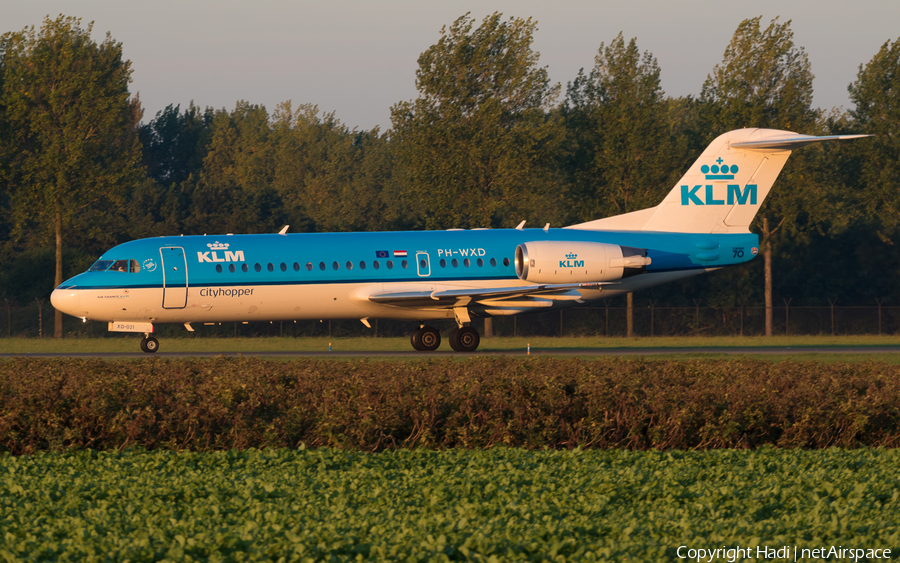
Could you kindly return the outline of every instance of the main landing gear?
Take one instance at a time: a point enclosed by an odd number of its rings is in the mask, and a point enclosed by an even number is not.
[[[454,328],[450,333],[449,338],[451,347],[454,351],[461,352],[474,352],[478,347],[480,343],[480,337],[477,331],[473,328],[468,326]],[[412,334],[410,340],[414,349],[418,351],[435,351],[441,345],[441,337],[439,332],[435,328],[427,326],[422,326]]]
[[[158,340],[154,337],[147,335],[141,340],[140,346],[142,351],[146,353],[153,353],[157,352],[159,348],[159,344]]]

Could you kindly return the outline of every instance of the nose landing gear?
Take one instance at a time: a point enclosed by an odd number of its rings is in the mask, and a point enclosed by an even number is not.
[[[159,347],[159,343],[157,339],[153,337],[148,334],[141,341],[140,346],[142,351],[146,353],[154,353],[158,351]]]

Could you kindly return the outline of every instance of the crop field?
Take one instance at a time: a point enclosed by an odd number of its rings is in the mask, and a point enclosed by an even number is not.
[[[205,359],[148,359],[114,362],[91,359],[9,359],[0,366],[0,561],[683,561],[689,550],[723,550],[712,561],[729,561],[728,549],[745,549],[739,560],[772,561],[771,550],[796,547],[799,561],[821,560],[803,553],[824,546],[868,550],[900,548],[900,492],[896,487],[900,450],[900,367],[879,363],[766,362],[750,360],[599,360],[518,357],[436,358],[411,362],[319,359],[273,360],[221,357]]]
[[[15,359],[0,363],[0,450],[18,454],[66,448],[120,449],[130,447],[202,451],[255,448],[333,447],[369,451],[404,448],[489,448],[499,446],[561,449],[584,448],[675,449],[751,448],[769,444],[781,448],[888,447],[900,446],[900,367],[874,363],[861,364],[731,361],[634,361],[612,358],[597,360],[517,357],[439,358],[415,362],[358,360],[302,359],[286,362],[259,359],[218,357],[207,359],[148,359],[111,363],[96,359]]]
[[[373,454],[324,448],[313,450],[253,450],[204,453],[87,451],[0,458],[0,558],[5,560],[92,561],[350,561],[363,559],[393,561],[678,561],[677,549],[752,547],[755,561],[757,548],[840,546],[845,548],[880,549],[900,546],[900,493],[895,487],[900,455],[897,450],[719,450],[706,452],[601,450],[535,451],[502,448],[487,450],[403,450]]]

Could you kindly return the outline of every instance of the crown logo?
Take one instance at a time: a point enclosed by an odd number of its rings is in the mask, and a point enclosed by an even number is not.
[[[230,247],[228,243],[224,244],[220,243],[217,240],[216,242],[211,244],[207,244],[207,245],[212,251],[221,250],[226,250]]]
[[[571,260],[577,258],[577,254],[575,253],[569,252],[571,253],[566,254],[566,258]]]
[[[739,167],[736,165],[723,164],[723,160],[720,156],[716,161],[716,163],[711,166],[705,164],[701,166],[701,171],[708,180],[730,180],[734,179],[734,175],[739,171]]]

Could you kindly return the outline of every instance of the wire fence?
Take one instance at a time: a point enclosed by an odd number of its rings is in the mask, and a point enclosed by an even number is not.
[[[706,306],[682,307],[645,306],[633,307],[633,332],[635,336],[750,336],[765,335],[765,306],[712,307]],[[779,335],[849,335],[900,334],[900,307],[878,305],[872,306],[792,306],[785,299],[785,305],[773,308],[773,331]],[[595,306],[493,319],[493,334],[497,336],[627,336],[627,308],[617,306]],[[197,336],[238,337],[269,336],[301,337],[306,336],[358,336],[389,337],[409,335],[418,325],[411,321],[371,320],[372,328],[366,328],[359,320],[305,321],[193,324]],[[0,301],[0,337],[48,338],[53,336],[54,310],[47,300],[22,305],[9,301]],[[121,334],[107,332],[107,324],[64,316],[64,332],[66,336],[102,338]],[[186,332],[182,325],[157,325],[156,330],[161,336],[183,336]],[[452,328],[453,321],[428,322],[439,328]],[[476,326],[481,330],[482,322],[476,321]]]

